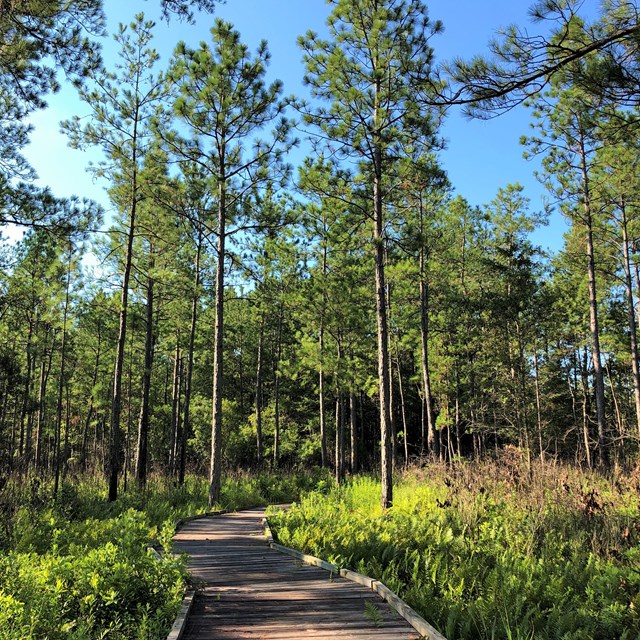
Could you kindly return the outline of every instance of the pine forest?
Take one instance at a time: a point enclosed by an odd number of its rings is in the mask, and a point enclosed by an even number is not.
[[[437,49],[444,26],[424,0],[297,0],[326,6],[327,22],[298,35],[300,96],[280,80],[267,41],[246,41],[224,12],[242,0],[135,0],[114,34],[107,31],[111,1],[0,0],[0,639],[165,638],[185,590],[185,561],[165,553],[161,563],[146,552],[148,543],[169,550],[177,518],[218,509],[295,502],[289,510],[273,516],[272,527],[280,542],[382,580],[448,638],[629,639],[640,637],[640,35],[638,0],[537,0],[526,23],[503,29],[474,57],[443,60]],[[442,128],[454,110],[490,126],[516,109],[527,113],[519,151],[538,163],[536,177],[547,195],[532,198],[526,185],[508,175],[489,202],[473,202],[453,183],[440,157],[447,144]],[[88,178],[104,186],[104,201],[56,195],[56,184],[42,186],[26,153],[34,116],[58,90],[74,91],[74,107],[59,124],[68,145],[86,154]],[[157,54],[152,16],[164,25],[207,24],[203,42],[172,41],[170,57]],[[554,251],[538,241],[553,216],[566,225]]]

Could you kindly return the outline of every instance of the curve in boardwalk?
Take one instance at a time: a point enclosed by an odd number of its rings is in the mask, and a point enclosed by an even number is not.
[[[263,508],[194,520],[186,524],[174,538],[174,551],[190,554],[189,570],[200,587],[187,622],[183,640],[280,639],[292,640],[309,638],[338,640],[359,639],[418,640],[421,636],[385,602],[370,590],[319,568],[303,565],[300,561],[269,548],[262,533]]]

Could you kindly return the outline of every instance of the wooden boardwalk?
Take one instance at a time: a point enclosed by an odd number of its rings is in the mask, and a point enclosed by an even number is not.
[[[421,636],[383,600],[373,591],[319,568],[302,564],[299,560],[269,548],[262,529],[263,508],[194,520],[186,524],[174,538],[175,551],[190,554],[189,571],[200,585],[182,640],[280,639],[292,640],[309,638],[339,640],[358,639],[417,640]]]

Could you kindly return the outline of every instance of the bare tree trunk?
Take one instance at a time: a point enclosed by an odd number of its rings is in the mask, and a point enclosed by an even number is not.
[[[592,356],[595,384],[595,394],[598,434],[597,450],[598,464],[603,467],[607,462],[608,455],[606,439],[607,429],[605,406],[605,395],[604,376],[601,359],[600,337],[597,304],[595,256],[593,240],[593,224],[591,204],[591,195],[584,142],[581,140],[580,156],[581,160],[582,176],[584,218],[586,230],[586,246],[588,265],[589,299],[590,327],[592,342]]]
[[[322,306],[320,314],[319,345],[319,409],[321,452],[321,464],[324,469],[328,465],[327,442],[326,423],[325,406],[325,382],[324,359],[324,348],[326,301],[326,277],[328,268],[327,259],[328,250],[327,243],[327,228],[326,219],[323,211],[322,262]]]
[[[42,460],[42,442],[46,411],[46,391],[53,358],[53,343],[50,349],[44,351],[42,358],[40,377],[38,403],[38,410],[36,422],[34,464],[36,469],[40,469]]]
[[[540,461],[544,463],[545,459],[544,454],[543,433],[540,386],[539,375],[539,370],[537,352],[537,348],[534,344],[533,354],[534,374],[535,391],[537,428],[539,452]]]
[[[589,426],[589,389],[587,371],[587,366],[586,362],[587,358],[587,352],[585,347],[584,354],[584,362],[581,367],[581,376],[583,396],[582,409],[582,417],[583,437],[588,468],[591,469],[592,465]]]
[[[336,408],[335,413],[336,431],[335,454],[335,476],[337,484],[343,484],[345,476],[344,453],[344,396],[341,390],[336,387]]]
[[[118,491],[118,478],[122,465],[120,447],[121,449],[121,428],[120,424],[122,407],[122,378],[124,362],[126,338],[129,285],[132,264],[138,196],[135,139],[136,141],[137,123],[134,129],[134,146],[132,190],[124,269],[121,291],[118,334],[116,346],[116,355],[114,367],[114,378],[110,427],[110,435],[108,465],[107,473],[108,477],[108,498],[111,503],[117,499]]]
[[[357,411],[356,396],[355,392],[351,388],[349,401],[350,409],[350,468],[352,475],[358,472],[358,445],[357,422]]]
[[[176,471],[176,461],[178,448],[179,422],[180,409],[179,405],[180,369],[181,358],[180,339],[180,332],[176,331],[176,343],[174,353],[174,362],[171,389],[171,420],[169,450],[169,457],[168,461],[169,473],[173,476]]]
[[[321,319],[320,335],[319,340],[320,363],[319,378],[319,411],[320,429],[321,451],[321,464],[324,469],[327,465],[327,443],[326,426],[325,403],[325,378],[323,358],[324,356],[324,331],[323,320]]]
[[[398,379],[401,414],[403,430],[403,448],[405,468],[408,468],[409,464],[408,435],[408,428],[406,416],[406,411],[403,385],[399,354],[396,352],[396,360]]]
[[[32,389],[32,382],[34,365],[33,348],[34,321],[30,319],[28,333],[25,347],[26,357],[26,372],[24,386],[24,393],[19,423],[20,427],[18,450],[18,457],[22,458],[24,451],[25,434],[28,427],[27,425],[30,408]]]
[[[428,352],[429,326],[429,312],[428,289],[425,272],[426,267],[425,262],[424,250],[421,250],[420,257],[420,272],[421,276],[420,287],[421,331],[421,368],[423,388],[423,392],[425,400],[425,414],[427,426],[427,448],[429,453],[434,456],[439,456],[438,440],[436,437],[430,376]]]
[[[273,462],[274,467],[278,467],[280,454],[280,376],[279,372],[282,350],[282,329],[284,310],[284,306],[281,302],[279,310],[276,341],[276,356],[274,366],[274,436]]]
[[[195,345],[195,337],[197,325],[197,318],[200,283],[200,262],[203,238],[202,230],[198,228],[198,235],[194,270],[195,270],[193,287],[191,317],[187,358],[183,415],[180,449],[180,459],[178,479],[179,485],[184,485],[186,466],[186,455],[188,439],[191,427],[190,408],[190,404],[192,389],[193,368]]]
[[[639,438],[640,436],[640,380],[639,357],[635,308],[632,279],[630,250],[629,248],[628,225],[625,199],[622,197],[620,201],[622,238],[623,264],[625,279],[625,289],[627,302],[630,348],[630,352],[633,378],[634,398],[636,421],[636,429]]]
[[[148,466],[148,449],[150,406],[150,398],[151,380],[154,356],[154,291],[155,283],[152,274],[154,267],[154,261],[153,256],[149,266],[150,275],[148,276],[147,291],[145,334],[144,368],[142,380],[142,393],[140,413],[138,427],[138,434],[136,450],[136,460],[135,475],[138,486],[142,488],[146,485]]]
[[[210,508],[219,501],[221,488],[222,452],[222,405],[223,361],[224,311],[224,274],[226,250],[225,246],[226,236],[226,186],[224,148],[224,143],[221,143],[218,195],[218,234],[215,294],[215,316],[213,353],[213,381],[211,449],[208,504]]]
[[[256,456],[258,464],[262,464],[263,454],[262,413],[263,403],[263,374],[262,372],[263,366],[264,333],[265,321],[264,313],[261,313],[257,356],[256,373],[255,407],[256,429]]]
[[[65,300],[63,312],[63,322],[61,344],[60,350],[61,354],[61,361],[59,377],[55,434],[55,446],[54,459],[55,470],[53,496],[57,498],[59,487],[61,468],[61,433],[63,402],[63,397],[66,373],[66,357],[67,325],[68,311],[70,292],[70,284],[72,253],[71,243],[70,242],[65,288]]]

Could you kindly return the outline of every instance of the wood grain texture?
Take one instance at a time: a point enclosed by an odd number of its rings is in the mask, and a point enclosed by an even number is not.
[[[340,640],[359,639],[418,640],[421,636],[383,600],[373,591],[320,568],[306,565],[299,560],[269,548],[262,529],[263,508],[190,521],[174,537],[174,551],[190,554],[189,570],[199,588],[187,622],[183,640],[216,640],[249,639],[269,640],[322,639]],[[379,615],[365,615],[367,601],[375,607]]]

